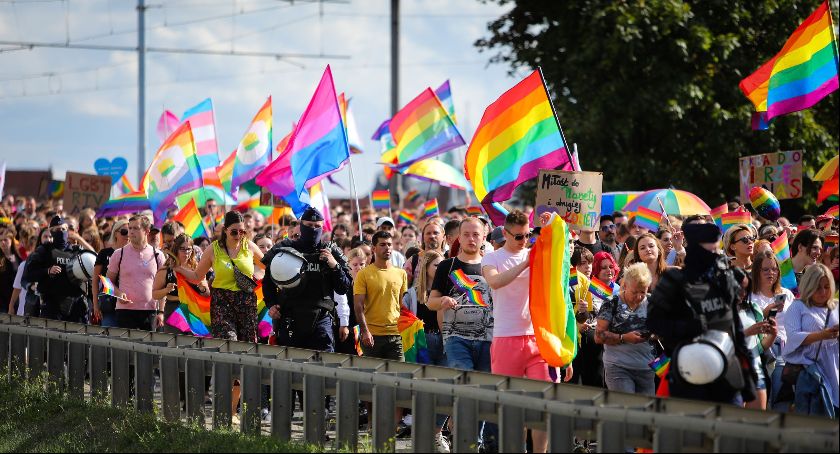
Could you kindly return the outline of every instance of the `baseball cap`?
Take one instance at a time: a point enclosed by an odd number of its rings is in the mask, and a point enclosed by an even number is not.
[[[383,216],[383,217],[378,218],[376,224],[376,228],[380,228],[383,224],[388,223],[390,223],[393,228],[396,225],[392,218],[387,216]]]
[[[505,240],[503,232],[503,227],[495,227],[491,233],[490,236],[490,241],[494,243],[505,243],[506,240]]]

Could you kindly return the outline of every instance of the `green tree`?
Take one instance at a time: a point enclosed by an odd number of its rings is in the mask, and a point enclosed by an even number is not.
[[[568,141],[578,144],[583,169],[604,171],[604,190],[634,190],[671,186],[692,191],[712,205],[739,193],[737,159],[741,156],[783,150],[805,149],[805,172],[811,174],[838,150],[838,92],[832,94],[811,109],[775,119],[768,131],[754,131],[749,127],[753,106],[738,88],[738,83],[779,51],[790,34],[821,3],[816,0],[771,0],[760,2],[748,0],[624,0],[528,1],[492,0],[511,7],[508,13],[489,23],[489,36],[476,42],[478,48],[493,54],[490,62],[508,64],[512,73],[523,74],[525,70],[541,65]],[[805,177],[805,202],[812,206],[819,186]],[[832,12],[836,19],[836,1],[832,1]]]

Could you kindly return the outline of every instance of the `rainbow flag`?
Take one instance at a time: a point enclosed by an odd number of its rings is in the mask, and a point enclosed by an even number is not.
[[[662,217],[662,213],[654,210],[649,209],[643,206],[639,206],[637,212],[636,211],[635,224],[638,226],[654,232],[658,231]]]
[[[465,191],[469,184],[463,175],[462,171],[441,160],[431,159],[425,159],[415,162],[408,166],[400,168],[400,172],[404,175],[425,181],[433,182],[440,186],[452,188]]]
[[[390,195],[389,190],[374,190],[371,197],[372,207],[376,210],[390,209]]]
[[[48,192],[51,198],[55,199],[59,199],[63,197],[64,191],[64,182],[55,180],[51,180],[48,186]]]
[[[570,288],[575,286],[579,284],[578,276],[578,272],[575,266],[570,268],[569,277],[569,286]]]
[[[175,214],[172,219],[179,222],[184,225],[185,232],[193,238],[206,237],[213,238],[203,220],[197,207],[195,199],[191,199],[188,203]]]
[[[363,355],[362,346],[361,348],[360,326],[356,324],[353,328],[354,342],[355,348],[358,356],[362,356]]]
[[[256,183],[268,189],[272,193],[285,199],[299,217],[309,204],[309,195],[307,190],[323,179],[342,168],[349,158],[349,148],[337,99],[331,71],[328,64],[309,104],[291,133],[288,142],[277,158],[257,176]]]
[[[272,141],[272,100],[270,95],[265,103],[254,117],[234,154],[236,155],[235,162],[233,166],[231,181],[231,193],[236,193],[240,185],[255,178],[269,163],[271,159]]]
[[[783,228],[781,233],[771,245],[775,256],[779,264],[781,284],[784,287],[794,292],[798,287],[792,263],[792,260],[788,240],[787,233]]]
[[[329,199],[325,190],[324,192],[322,182],[319,182],[309,188],[310,206],[318,210],[324,218],[324,224],[323,231],[332,231],[332,224]]]
[[[232,182],[233,170],[236,159],[236,153],[232,152],[220,165],[216,167],[216,172],[222,187],[228,194],[232,194]]]
[[[105,276],[100,276],[100,282],[102,285],[101,294],[109,295],[116,297],[115,290],[115,286],[112,281]]]
[[[344,123],[347,135],[349,149],[352,154],[359,154],[363,153],[362,144],[356,123],[350,107],[350,103],[351,99],[345,97],[345,93],[339,93],[338,100],[339,106]]]
[[[464,140],[454,123],[439,99],[431,89],[427,88],[393,116],[389,124],[389,128],[396,144],[396,153],[399,167],[407,166],[417,161],[441,154],[465,144]]]
[[[397,155],[395,151],[396,144],[390,131],[390,119],[384,121],[378,128],[372,136],[372,140],[376,140],[380,142],[380,152],[381,156],[380,163],[385,165],[383,169],[384,174],[387,180],[390,180],[393,175],[397,173],[391,165],[397,165]]]
[[[430,363],[423,322],[414,314],[406,308],[402,307],[400,312],[400,316],[398,322],[398,328],[400,332],[405,359],[406,362],[426,364]]]
[[[828,216],[837,219],[840,215],[840,205],[835,205],[830,208],[824,213],[824,216]]]
[[[613,290],[611,285],[605,283],[593,275],[590,279],[589,291],[592,295],[601,299],[605,301],[609,300],[613,294]]]
[[[125,173],[117,182],[113,184],[112,189],[112,195],[117,197],[137,191],[130,182]]]
[[[439,215],[439,210],[437,198],[432,198],[434,199],[428,201],[424,203],[424,218],[428,218],[432,216]]]
[[[615,211],[619,211],[623,210],[625,206],[636,198],[642,192],[638,191],[623,191],[621,192],[607,192],[602,194],[601,211],[600,215],[612,215]]]
[[[730,213],[725,213],[721,214],[721,229],[724,234],[728,229],[737,225],[743,224],[748,225],[751,223],[751,217],[749,212],[743,211],[737,211]]]
[[[825,236],[824,245],[824,249],[826,250],[830,248],[835,247],[838,245],[838,234],[830,234]]]
[[[740,89],[753,104],[760,120],[753,122],[754,126],[769,126],[769,122],[775,117],[809,108],[838,88],[838,65],[837,42],[833,32],[828,2],[824,1],[790,36],[779,53],[769,60],[751,75],[741,81],[739,85]]]
[[[718,226],[722,228],[722,215],[728,213],[728,205],[725,203],[722,205],[712,209],[710,213],[714,221]]]
[[[656,376],[660,377],[662,380],[667,375],[670,365],[670,358],[663,353],[658,357],[649,363],[649,367],[654,370]]]
[[[107,217],[118,216],[124,214],[132,214],[151,209],[149,200],[144,192],[137,191],[132,193],[127,194],[111,199],[100,207],[97,211],[97,217]]]
[[[266,338],[270,337],[273,331],[273,321],[268,313],[269,309],[266,305],[263,290],[263,280],[259,280],[255,289],[255,293],[257,300],[257,304],[258,338]]]
[[[408,210],[401,210],[398,217],[398,223],[401,222],[407,224],[413,224],[417,217]]]
[[[468,216],[480,216],[483,212],[482,213],[482,208],[479,206],[467,206],[466,205],[465,210],[466,211]]]
[[[171,314],[166,323],[185,333],[190,333],[195,336],[200,337],[211,337],[208,327],[210,324],[210,297],[199,294],[191,284],[182,276],[176,273],[177,285],[180,303],[179,307]]]
[[[464,291],[469,301],[473,304],[483,307],[488,307],[488,304],[481,292],[476,288],[478,284],[467,276],[464,271],[459,269],[450,273],[450,278],[455,285]]]
[[[529,306],[535,335],[541,356],[552,367],[564,367],[570,364],[577,354],[578,344],[578,332],[573,304],[569,292],[570,257],[569,248],[569,231],[566,222],[556,214],[552,214],[551,218],[546,226],[542,227],[541,232],[530,251],[531,270],[530,275],[530,295]]]
[[[457,123],[454,104],[451,91],[450,82],[448,79],[434,91],[435,94],[439,99],[454,123]]]
[[[219,155],[216,134],[214,110],[212,100],[209,97],[198,104],[185,111],[182,117],[181,124],[189,122],[191,126],[195,142],[196,153],[201,169],[206,170],[216,168],[219,164]]]
[[[416,189],[412,189],[406,194],[405,199],[405,201],[410,202],[416,202],[420,197],[420,193]]]
[[[464,169],[467,179],[471,181],[476,196],[496,225],[504,224],[503,214],[492,208],[492,202],[502,202],[509,199],[518,185],[537,176],[540,169],[546,168],[571,170],[572,166],[559,125],[555,116],[539,69],[534,72],[501,96],[486,109],[466,153]]]
[[[202,175],[196,154],[194,141],[190,123],[186,122],[170,135],[157,152],[142,179],[139,190],[145,192],[157,224],[161,224],[165,218],[166,210],[173,206],[178,195],[202,187],[203,183]]]

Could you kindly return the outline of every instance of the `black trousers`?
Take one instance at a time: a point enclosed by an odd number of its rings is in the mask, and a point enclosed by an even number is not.
[[[602,357],[603,355],[603,346],[594,342],[594,329],[590,328],[587,332],[582,333],[581,340],[577,355],[573,361],[574,376],[571,382],[583,385],[596,387],[605,388]]]
[[[156,315],[156,311],[146,310],[132,310],[118,309],[116,312],[116,319],[118,328],[133,329],[152,331],[152,318]]]

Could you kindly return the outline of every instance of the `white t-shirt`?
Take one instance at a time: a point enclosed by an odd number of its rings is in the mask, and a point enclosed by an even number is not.
[[[336,309],[339,320],[339,326],[343,327],[347,327],[349,323],[350,308],[347,295],[340,295],[334,292],[334,300],[336,303]]]
[[[529,282],[530,270],[526,269],[507,286],[491,290],[494,303],[493,308],[493,317],[495,321],[493,338],[530,335],[534,335],[529,306]],[[524,249],[516,254],[511,253],[503,247],[495,251],[487,253],[482,260],[482,270],[486,267],[494,267],[500,274],[528,260],[528,249]]]
[[[778,311],[776,317],[777,337],[783,347],[787,339],[784,326],[784,316],[787,310],[795,299],[791,291],[782,287],[780,293],[785,295],[785,300],[783,309]],[[751,293],[751,300],[763,311],[766,307],[774,302],[774,297],[767,297],[759,293]]]
[[[22,277],[26,262],[24,261],[19,265],[13,284],[13,289],[20,289],[18,305],[16,315],[23,316],[26,297],[28,290],[22,287]]]

